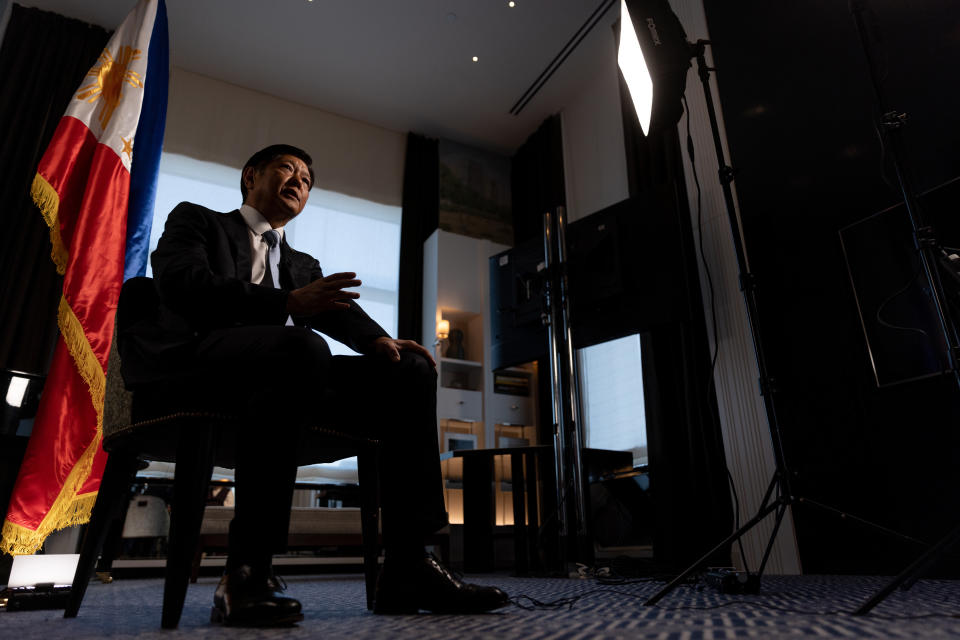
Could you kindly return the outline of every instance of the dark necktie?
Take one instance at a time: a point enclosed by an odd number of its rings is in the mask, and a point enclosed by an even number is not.
[[[263,233],[262,237],[269,247],[266,258],[265,272],[261,284],[264,286],[279,288],[279,268],[280,250],[279,246],[280,238],[279,234],[276,230],[272,229]]]

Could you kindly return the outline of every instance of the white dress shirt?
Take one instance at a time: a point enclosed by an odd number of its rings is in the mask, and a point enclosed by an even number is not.
[[[267,266],[267,257],[269,246],[263,238],[263,234],[272,228],[270,224],[259,211],[247,204],[243,204],[239,210],[246,223],[250,242],[252,267],[250,278],[251,283],[258,284],[262,282]],[[284,236],[284,228],[280,227],[276,229],[280,235],[281,243]]]
[[[247,225],[251,251],[251,259],[252,265],[251,269],[250,282],[254,284],[261,284],[267,267],[267,255],[270,247],[263,238],[263,234],[272,228],[270,224],[259,211],[247,204],[243,204],[239,210]],[[280,227],[275,230],[279,233],[281,243],[284,236],[284,228]],[[285,323],[286,327],[293,325],[292,317],[288,315]],[[279,282],[275,282],[275,287],[279,289]]]

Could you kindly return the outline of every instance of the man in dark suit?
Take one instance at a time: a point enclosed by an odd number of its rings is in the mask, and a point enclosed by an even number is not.
[[[424,538],[446,524],[436,432],[436,368],[429,351],[412,340],[393,339],[355,303],[358,293],[348,290],[361,284],[353,272],[324,275],[316,259],[290,248],[283,236],[284,225],[302,212],[315,178],[309,154],[290,145],[273,145],[254,154],[241,171],[242,208],[221,214],[191,203],[180,203],[170,215],[151,262],[164,309],[162,335],[148,349],[153,375],[185,373],[214,381],[231,404],[252,416],[251,427],[236,435],[236,511],[231,524],[227,568],[215,594],[212,620],[239,625],[280,625],[302,620],[300,602],[284,596],[271,568],[272,555],[285,549],[296,466],[296,429],[323,419],[380,439],[386,451],[381,467],[385,558],[376,593],[375,613],[413,613],[421,609],[439,612],[482,612],[506,605],[507,597],[500,589],[462,583],[424,552]],[[332,356],[326,343],[314,328],[352,347],[361,356]]]

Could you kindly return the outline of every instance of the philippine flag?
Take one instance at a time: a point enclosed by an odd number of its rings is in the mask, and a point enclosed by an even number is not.
[[[105,375],[119,293],[124,279],[145,273],[150,228],[166,112],[169,66],[166,8],[163,0],[141,0],[118,28],[74,95],[38,167],[31,194],[50,229],[53,260],[64,281],[58,313],[60,336],[3,528],[0,550],[12,554],[34,553],[52,531],[88,521],[107,458],[101,447]]]

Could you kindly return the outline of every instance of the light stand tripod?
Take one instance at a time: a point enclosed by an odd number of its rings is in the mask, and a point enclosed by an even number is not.
[[[700,40],[692,48],[698,63],[698,74],[703,87],[719,167],[719,174],[739,268],[741,289],[744,296],[754,345],[762,395],[771,434],[776,469],[756,515],[701,557],[644,603],[647,607],[655,604],[706,563],[711,556],[740,538],[770,514],[775,514],[775,523],[756,574],[748,574],[746,583],[739,586],[742,592],[759,591],[761,579],[787,509],[797,503],[810,504],[837,513],[837,509],[795,496],[791,487],[791,475],[784,456],[781,434],[772,396],[776,389],[768,371],[760,335],[756,299],[756,284],[747,259],[731,189],[733,170],[725,161],[709,80],[711,68],[706,65],[705,48],[709,42]],[[881,130],[891,149],[897,174],[914,231],[914,240],[946,341],[951,372],[960,386],[960,341],[954,320],[943,303],[944,297],[940,275],[935,266],[937,245],[931,230],[923,221],[917,197],[904,170],[900,131],[906,116],[885,109],[861,14],[863,10],[858,0],[850,0],[871,68],[876,92],[883,116]],[[908,587],[948,549],[960,541],[960,525],[854,613],[863,615],[899,586]],[[886,532],[906,537],[874,523],[857,518],[861,522]]]
[[[542,320],[547,329],[550,360],[550,376],[552,404],[554,462],[560,558],[558,565],[565,570],[568,560],[587,562],[590,558],[590,547],[586,524],[586,505],[584,491],[581,423],[582,419],[579,382],[575,367],[570,312],[570,296],[567,272],[565,208],[558,206],[555,213],[545,212],[543,222],[544,254],[544,310]]]
[[[738,215],[736,211],[731,186],[734,172],[725,160],[712,93],[709,83],[711,67],[706,64],[705,49],[709,41],[699,40],[692,46],[698,65],[698,74],[704,91],[719,168],[719,176],[722,187],[740,275],[740,286],[743,293],[755,351],[761,391],[771,434],[776,469],[756,515],[696,561],[644,603],[647,607],[655,604],[706,563],[711,556],[742,536],[770,514],[775,514],[775,524],[757,572],[748,576],[747,583],[742,586],[745,592],[756,592],[787,509],[796,501],[790,487],[790,474],[783,452],[781,435],[772,395],[775,391],[774,382],[768,371],[759,329],[755,277],[751,271],[743,242]]]
[[[888,107],[881,83],[877,60],[871,47],[871,35],[864,17],[866,9],[862,0],[851,0],[850,6],[867,59],[876,100],[881,115],[878,127],[885,144],[891,152],[892,163],[902,192],[906,210],[912,227],[914,243],[946,343],[949,368],[960,388],[960,340],[955,319],[950,312],[949,306],[944,304],[945,297],[943,285],[937,265],[939,247],[932,229],[925,222],[917,194],[905,165],[902,131],[907,116]],[[945,553],[960,540],[960,525],[938,542],[893,580],[855,611],[855,615],[865,615],[898,587],[907,589]]]

